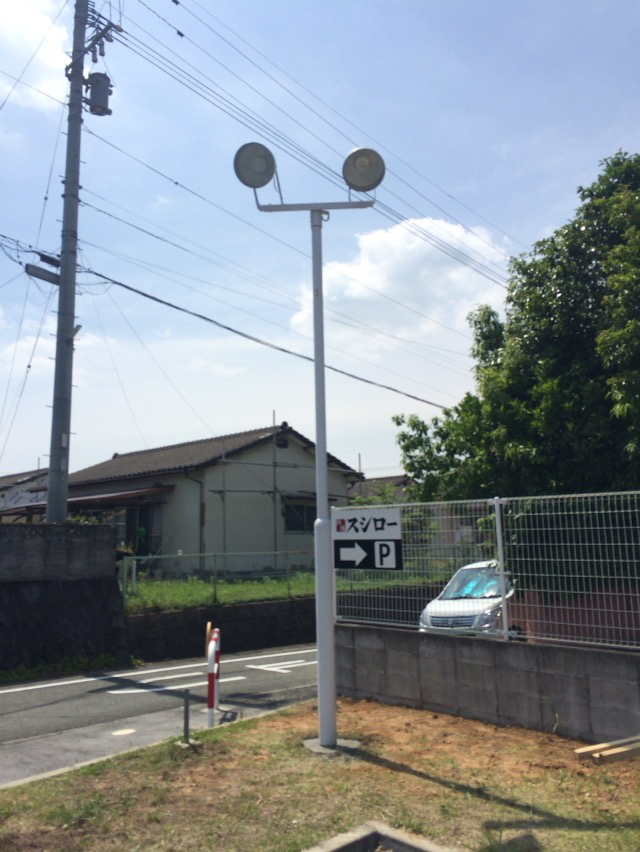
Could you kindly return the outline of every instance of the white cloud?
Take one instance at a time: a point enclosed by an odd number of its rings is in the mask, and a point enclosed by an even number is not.
[[[190,365],[193,372],[198,373],[216,376],[237,377],[246,372],[246,368],[237,366],[217,363],[212,363],[209,359],[200,356],[192,358]]]
[[[192,440],[210,434],[224,434],[284,420],[312,439],[315,435],[313,365],[200,322],[166,314],[166,309],[131,302],[123,306],[128,322],[100,302],[99,323],[93,317],[89,302],[82,301],[74,362],[72,469],[78,469],[120,452]],[[466,314],[482,301],[501,306],[505,291],[430,246],[406,228],[395,226],[360,235],[352,261],[329,265],[325,272],[326,364],[441,405],[452,405],[473,385]],[[399,458],[391,415],[415,411],[428,420],[438,409],[328,370],[326,379],[329,451],[355,467],[361,455],[365,468],[397,469]],[[46,460],[49,439],[55,316],[50,315],[6,449],[9,470],[29,469]],[[292,335],[256,332],[287,348],[312,354],[309,281],[305,281],[291,330],[307,335],[307,343]],[[15,388],[26,363],[35,331],[35,324],[21,341],[11,387]],[[454,242],[460,235],[455,226],[426,219],[419,222]],[[8,335],[3,358],[7,364],[13,345]],[[363,322],[380,331],[364,333],[357,323]],[[243,327],[244,322],[231,318],[230,325]],[[483,243],[484,255],[493,249]]]
[[[51,322],[41,330],[37,330],[33,321],[25,321],[23,331],[17,343],[9,334],[2,342],[0,349],[0,376],[6,380],[11,374],[14,380],[22,381],[21,376],[27,371],[31,378],[43,376],[49,376],[53,374],[53,358],[55,354],[54,326]]]
[[[70,61],[64,49],[70,45],[70,36],[65,24],[52,23],[60,7],[60,3],[54,3],[49,0],[3,0],[2,7],[3,26],[0,32],[0,54],[3,58],[3,66],[12,70],[19,69],[18,75],[22,74],[22,80],[27,86],[0,74],[0,100],[4,100],[12,89],[11,102],[48,110],[57,104],[33,89],[39,90],[58,100],[64,100],[67,86],[64,70]]]
[[[155,211],[167,206],[171,203],[171,199],[164,194],[158,193],[151,204],[151,209]]]
[[[486,232],[472,233],[457,225],[434,219],[418,219],[358,236],[358,253],[351,261],[329,264],[324,271],[324,283],[327,347],[336,347],[378,362],[389,361],[390,353],[397,350],[400,343],[389,336],[398,336],[420,347],[429,345],[467,354],[471,337],[466,317],[478,304],[488,303],[500,309],[505,293],[503,288],[439,250],[419,235],[425,232],[443,241],[451,248],[482,259],[483,263],[504,263],[503,253]],[[300,308],[291,320],[294,330],[312,334],[312,296],[308,286],[301,289]],[[381,330],[387,335],[367,335],[353,330],[360,322]]]

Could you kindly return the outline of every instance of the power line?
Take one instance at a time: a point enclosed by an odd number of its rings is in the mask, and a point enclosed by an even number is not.
[[[140,49],[134,51],[187,87],[192,92],[219,107],[233,118],[265,135],[277,146],[311,169],[342,189],[342,184],[335,172],[292,140],[285,136],[275,128],[244,109],[236,106],[228,99],[213,101],[181,78],[167,70],[165,58],[162,54],[155,52],[156,61],[152,61],[143,51],[152,50],[140,41]],[[473,256],[438,237],[423,227],[416,228],[405,216],[387,205],[378,201],[377,212],[381,215],[413,233],[450,257],[468,267],[499,286],[506,288],[506,276],[491,268],[495,261],[482,262],[475,260]],[[273,239],[277,238],[209,200],[198,196],[227,214]],[[153,170],[153,167],[94,133],[85,126],[84,130],[127,156]],[[116,36],[123,45],[133,49],[127,42],[125,34],[121,33]],[[167,178],[179,188],[185,190],[185,186],[178,181]],[[284,241],[279,240],[290,249],[300,251]],[[398,195],[383,187],[384,191],[400,199]],[[459,223],[466,233],[472,233],[464,224]],[[483,238],[474,234],[475,238],[484,242]],[[197,83],[197,78],[189,75]],[[491,246],[497,251],[497,247]]]
[[[224,97],[216,94],[202,83],[200,78],[207,80],[217,89],[224,91],[218,84],[213,82],[197,68],[198,78],[187,72],[190,83],[186,83],[180,76],[176,76],[176,68],[181,76],[186,73],[170,62],[171,72],[167,68],[167,61],[164,53],[160,54],[141,42],[135,52],[143,58],[148,58],[145,53],[152,52],[155,56],[152,64],[185,85],[195,94],[212,103],[244,125],[261,133],[280,149],[284,150],[291,156],[342,189],[343,187],[339,177],[334,171],[272,125],[260,118],[252,111],[241,105],[226,91]],[[506,276],[491,267],[495,263],[484,258],[480,262],[466,252],[447,243],[423,228],[417,235],[424,239],[459,262],[469,266],[477,272],[500,286],[505,286]],[[406,228],[405,216],[386,205],[386,217]],[[133,49],[127,39],[136,39],[128,33],[117,36],[121,42]],[[153,13],[163,21],[182,38],[186,37],[184,33],[176,29],[159,14]],[[219,61],[203,48],[199,48],[214,61]],[[165,49],[177,56],[176,52],[160,42]],[[384,186],[383,191],[400,198]],[[472,232],[460,223],[467,234]],[[327,143],[320,139],[330,150],[334,150]],[[470,249],[473,253],[483,257],[474,249]],[[202,89],[207,90],[207,95],[203,95]],[[149,39],[154,37],[147,33]],[[380,204],[378,212],[382,212]],[[474,237],[482,241],[481,237]]]
[[[137,39],[130,33],[116,33],[116,39],[143,58],[150,62],[188,88],[195,94],[208,100],[214,96],[214,104],[242,123],[268,136],[278,147],[282,147],[292,156],[329,180],[337,186],[343,187],[335,172],[291,139],[283,135],[277,128],[261,119],[252,111],[241,105],[227,92],[228,97],[223,98],[219,95],[215,95],[212,89],[202,84],[202,79],[209,80],[212,86],[224,92],[222,88],[209,78],[203,76],[200,70],[196,68],[129,18],[130,22],[146,33],[147,38],[158,42],[163,47],[163,52],[154,51],[148,44]],[[466,252],[450,244],[423,228],[416,231],[414,227],[414,233],[455,260],[468,266],[500,286],[505,287],[506,277],[502,273],[490,267],[496,264],[491,260],[478,261]],[[211,53],[177,29],[161,15],[140,0],[141,4],[162,21],[176,33],[204,53],[213,61],[220,62]],[[387,205],[378,204],[378,213],[404,227],[408,227],[405,216]],[[188,66],[194,69],[198,76],[186,72],[174,63],[168,63],[166,51],[170,52]],[[484,241],[482,237],[473,233],[462,223],[431,200],[423,196],[426,200],[455,221],[469,234],[473,234],[475,240]],[[236,51],[282,87],[289,95],[296,97],[290,90],[266,72],[259,64],[255,63],[241,51],[234,47]],[[224,38],[195,14],[186,9],[194,18],[220,37]],[[406,202],[385,186],[383,190],[401,201]],[[305,90],[330,109],[332,108],[308,90]],[[230,73],[237,77],[241,77],[226,66],[222,66]],[[268,101],[276,108],[284,112],[278,105]],[[326,141],[317,136],[315,138],[327,145]],[[300,124],[295,118],[285,113],[293,121]],[[409,186],[401,177],[397,176],[402,183]],[[329,123],[331,127],[341,133],[333,124]],[[500,251],[497,247],[492,245],[493,251]],[[409,205],[419,216],[419,211]],[[223,40],[233,47],[228,40]],[[321,118],[320,114],[311,110]],[[476,250],[472,249],[474,253],[478,254]],[[135,42],[135,46],[129,42]],[[328,146],[332,151],[336,150]],[[448,195],[454,200],[454,196]],[[283,73],[282,69],[277,69]],[[339,116],[344,120],[344,116]]]
[[[99,278],[157,303],[194,317],[248,340],[276,351],[313,363],[313,357],[298,353],[234,328],[202,314],[180,306],[98,272],[90,269],[84,269],[83,272],[95,275]],[[366,384],[393,392],[406,397],[440,409],[447,408],[445,406],[398,389],[351,373],[329,365],[325,365],[327,369]]]
[[[83,240],[83,245],[88,245],[125,260],[140,268],[150,271],[156,276],[172,282],[181,277],[190,280],[209,285],[210,281],[180,272],[155,264],[135,259]],[[291,334],[291,329],[239,306],[236,299],[229,301],[211,295],[195,288],[187,288],[205,297],[222,303],[255,319],[265,322]],[[420,354],[396,345],[396,347],[421,360],[431,362],[461,375],[467,375],[467,371],[460,370],[441,360],[436,359],[433,355]],[[377,337],[386,336],[393,339],[394,335],[386,335],[382,332],[363,323],[355,323],[351,321],[334,319],[334,322],[344,324],[354,330]],[[291,306],[265,299],[252,294],[242,293],[246,297],[289,310]],[[366,360],[349,352],[342,350],[335,346],[327,346],[328,349],[355,360],[369,364]],[[405,379],[410,377],[378,364],[377,368],[386,373]],[[432,386],[414,379],[416,383],[431,390],[439,390]],[[293,333],[301,337],[306,341],[311,340],[307,335],[294,331]],[[215,284],[215,288],[230,291],[230,288]],[[179,282],[181,286],[188,287],[183,282]],[[237,296],[237,290],[233,290],[234,296]],[[410,343],[414,341],[405,341]]]
[[[240,42],[246,45],[256,54],[319,103],[378,147],[383,150],[422,179],[456,203],[514,242],[519,242],[499,227],[423,174],[401,158],[373,136],[337,110],[281,67],[221,20],[195,0],[190,1],[209,17],[224,27]],[[218,31],[189,9],[188,4],[181,0],[177,5],[189,14],[278,86],[305,108],[354,146],[358,144],[356,140],[338,127],[310,105],[308,98],[301,98],[258,63],[253,60]],[[469,231],[467,227],[449,212],[445,210],[402,178],[393,169],[388,172],[437,209]]]
[[[308,356],[305,356],[282,347],[278,347],[274,344],[268,342],[239,331],[229,326],[224,325],[218,321],[207,318],[206,319],[210,322],[247,338],[261,343],[272,348],[276,348],[284,352],[312,361],[313,359]],[[166,278],[173,281],[175,280],[175,275],[178,274],[191,279],[200,281],[203,283],[209,283],[188,275],[184,276],[184,273],[176,273],[154,264],[138,262],[124,256],[128,260],[140,265],[144,268],[154,268],[154,274]],[[377,385],[382,388],[388,389],[393,391],[430,404],[437,405],[437,404],[413,395],[404,393],[396,388],[379,383],[372,380],[368,380],[350,373],[346,371],[342,371],[337,368],[327,367],[337,372],[341,372],[350,377],[356,378],[358,380],[367,382],[371,384]],[[98,273],[91,269],[84,267],[79,267],[77,271],[96,275],[102,280],[112,283],[115,281],[102,273]],[[13,250],[17,251],[18,256],[25,251],[39,253],[38,250],[31,247],[27,249],[23,248],[17,240],[9,240],[17,247]],[[378,369],[398,377],[406,379],[407,377],[400,373],[378,365]],[[341,351],[335,347],[330,347],[331,349],[358,361],[362,361],[365,360],[351,353]],[[219,299],[217,301],[223,301],[224,304],[230,305],[236,309],[262,320],[264,317],[259,317],[243,309],[239,308],[236,303],[232,304]],[[205,318],[202,315],[191,312],[187,309],[176,306],[172,303],[160,301],[165,304],[170,305],[186,313],[190,313],[201,318]],[[158,269],[169,272],[172,277],[170,279],[169,275],[164,275],[158,272]],[[417,382],[417,383],[433,390],[436,389],[431,386],[421,382]],[[158,297],[142,293],[144,291],[139,291],[142,295],[146,295],[148,298],[157,299]],[[126,285],[120,282],[116,282],[121,286],[127,288],[132,289],[130,285]],[[0,234],[0,245],[2,245],[2,239],[9,239]],[[271,321],[267,321],[280,328],[284,328],[276,323]],[[415,353],[409,353],[419,357],[423,358],[425,357]],[[103,247],[97,246],[94,247],[107,251]],[[117,256],[117,253],[112,251],[108,252]],[[203,295],[207,295],[209,294],[204,294],[200,291],[195,291]],[[376,329],[372,329],[373,333],[378,333]],[[445,365],[448,369],[452,369],[449,365]],[[306,341],[306,336],[300,334]],[[427,360],[434,360],[432,357]],[[291,331],[288,328],[284,330]]]
[[[208,205],[226,213],[236,220],[245,224],[262,234],[293,250],[304,257],[310,257],[307,253],[279,238],[230,211],[200,193],[168,175],[110,141],[105,139],[86,127],[85,131],[110,147],[161,177],[165,180],[192,195]],[[367,285],[360,284],[366,289],[374,293],[380,297],[412,313],[439,325],[443,325],[414,308],[398,300]],[[454,333],[463,337],[469,337],[454,328],[448,328]],[[419,228],[416,235],[421,236]]]
[[[93,301],[94,309],[101,329],[103,338],[116,378],[130,415],[146,449],[148,449],[149,445],[141,428],[126,390],[111,347],[102,320],[95,297],[94,296]]]
[[[177,311],[194,317],[248,340],[276,351],[313,363],[315,358],[291,350],[234,328],[204,315],[163,299],[89,268],[79,268],[79,272],[93,275],[102,280]],[[445,409],[446,406],[393,387],[349,372],[327,364],[326,369],[371,386],[386,390],[440,409]]]
[[[338,269],[333,271],[348,281],[357,284],[368,291],[406,310],[455,334],[468,339],[469,335],[445,324],[376,289],[348,275],[342,270]],[[150,237],[208,262],[208,259],[177,243],[152,232],[118,216],[86,202],[82,202],[83,206],[117,221]],[[272,282],[227,259],[222,258],[228,264],[232,264],[242,270],[244,274],[231,270],[234,274],[247,280],[257,282],[286,295],[291,295],[291,291],[281,287],[274,287]],[[343,317],[347,320],[351,319],[331,308],[327,312]],[[208,249],[193,243],[201,250],[210,253]],[[108,203],[113,203],[108,200],[98,196]],[[305,256],[308,256],[303,252],[299,252]],[[131,211],[127,211],[131,216]],[[169,232],[176,236],[173,232]]]
[[[31,63],[48,37],[51,31],[55,25],[58,19],[68,4],[69,0],[65,0],[55,17],[51,22],[45,34],[27,62],[18,78],[13,78],[15,82],[0,105],[0,111],[2,110],[13,93],[18,84],[23,82],[22,79],[29,67]]]

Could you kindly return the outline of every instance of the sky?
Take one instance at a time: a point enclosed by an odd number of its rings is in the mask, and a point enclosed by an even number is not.
[[[325,203],[350,200],[342,178],[342,162],[355,146],[371,147],[383,156],[387,169],[371,209],[331,210],[322,228],[327,443],[329,452],[370,478],[402,472],[394,414],[416,414],[427,422],[475,388],[468,314],[484,303],[503,313],[510,261],[571,219],[579,203],[577,188],[595,180],[605,157],[640,150],[639,4],[631,0],[329,0],[179,0],[95,0],[95,11],[121,28],[100,57],[85,56],[85,73],[108,73],[113,86],[109,116],[83,115],[79,240],[70,470],[75,471],[122,453],[259,428],[284,421],[313,441],[316,435],[311,237],[308,212],[260,212],[253,191],[237,181],[232,162],[239,146],[257,140],[275,154],[278,182],[256,191],[259,204]],[[0,476],[48,466],[56,327],[57,286],[26,276],[24,263],[40,263],[37,252],[59,254],[66,139],[67,66],[72,42],[74,2],[70,0],[0,0]]]

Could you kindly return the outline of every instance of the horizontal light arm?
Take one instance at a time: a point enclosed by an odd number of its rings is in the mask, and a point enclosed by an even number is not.
[[[258,204],[258,209],[263,212],[286,212],[309,211],[320,210],[320,211],[344,209],[359,209],[372,207],[376,201],[372,200],[342,202],[317,203],[301,204],[282,204],[264,205]]]

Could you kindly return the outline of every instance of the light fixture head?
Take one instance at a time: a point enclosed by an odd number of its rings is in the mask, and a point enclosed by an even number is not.
[[[236,153],[234,160],[234,169],[237,177],[244,185],[255,189],[263,187],[271,181],[274,175],[276,166],[274,156],[267,147],[259,143],[253,142],[241,146]]]
[[[381,156],[374,150],[367,148],[355,148],[346,158],[343,165],[343,177],[349,188],[361,192],[367,192],[376,188],[382,182],[385,172],[385,164]]]

